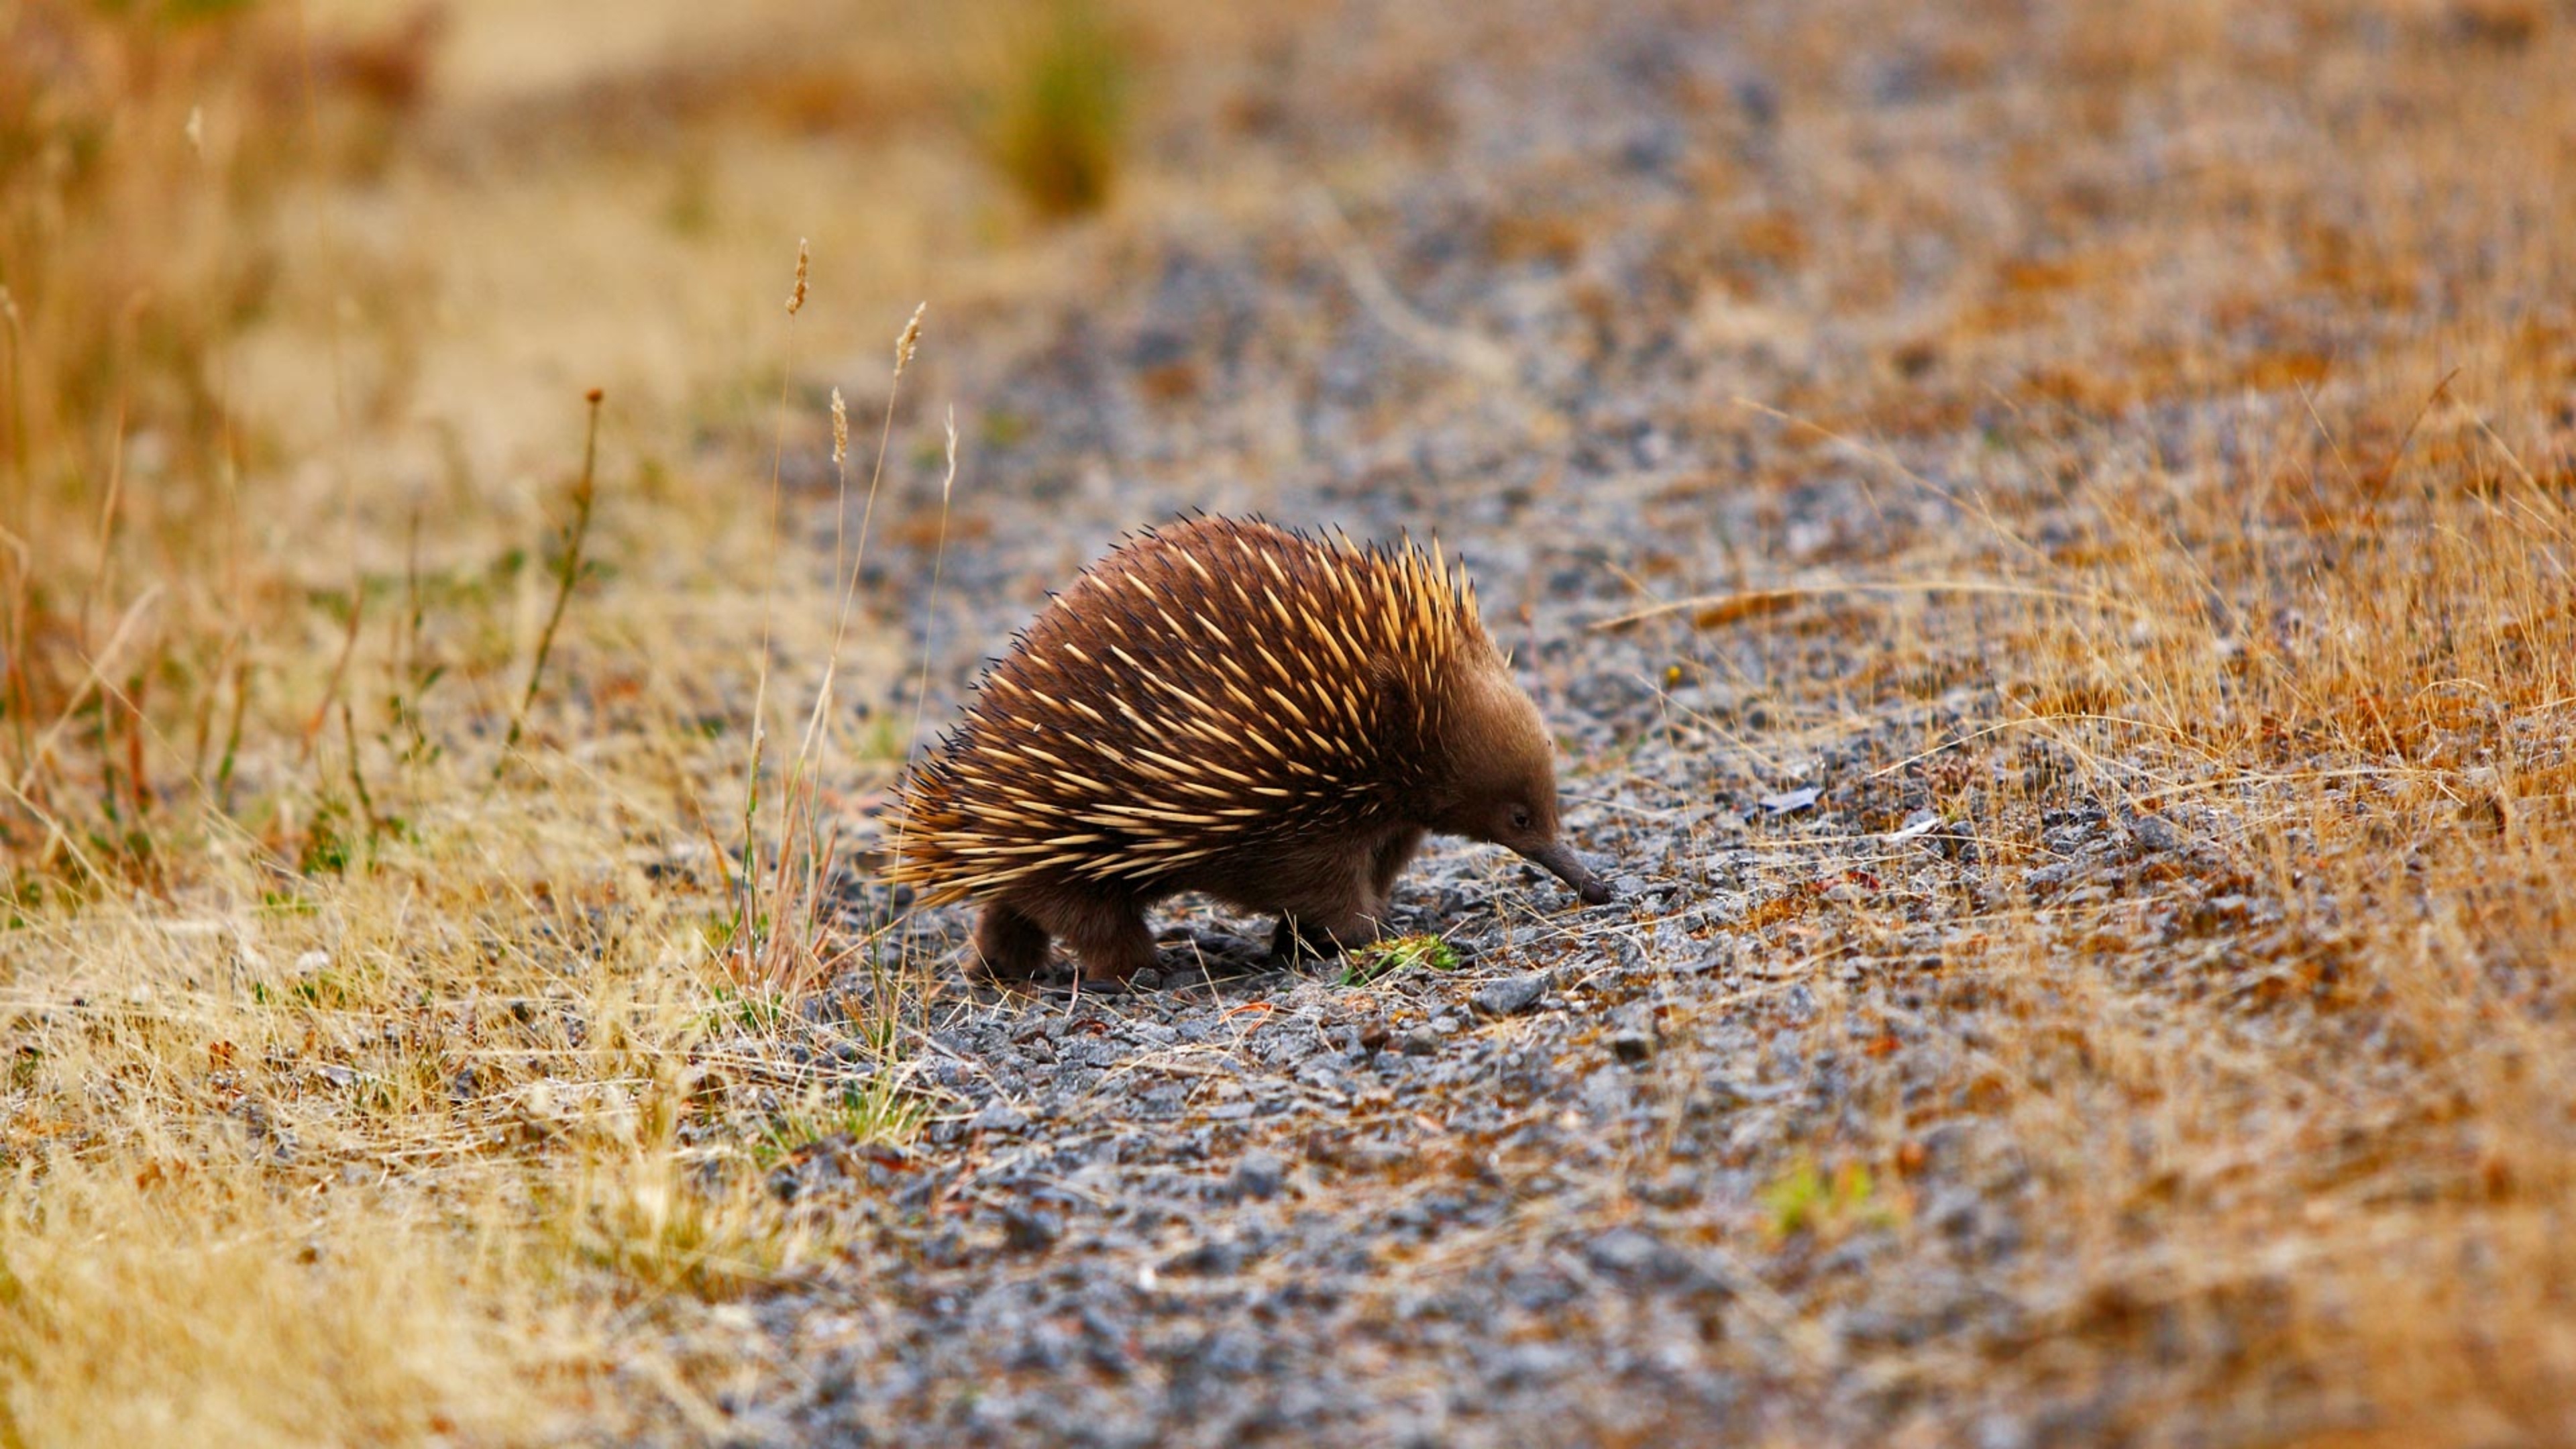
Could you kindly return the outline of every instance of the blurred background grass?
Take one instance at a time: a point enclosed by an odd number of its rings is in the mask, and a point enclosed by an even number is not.
[[[1971,562],[2067,597],[2130,601],[2146,623],[2055,607],[1890,646],[1850,691],[1994,681],[2109,800],[2241,800],[2248,891],[2288,911],[2243,993],[2215,994],[2042,909],[1998,909],[1952,966],[2019,1021],[1963,1086],[2021,1134],[2031,1177],[2079,1246],[2018,1367],[1926,1346],[1892,1374],[1938,1393],[2134,1370],[2160,1308],[2204,1338],[2127,1403],[2138,1416],[2365,1365],[2404,1432],[2561,1425],[2569,1373],[2564,952],[2569,821],[2569,247],[2565,7],[2501,0],[2292,5],[1681,7],[1673,25],[1738,25],[1763,74],[1674,81],[1695,136],[1667,210],[1640,224],[1584,206],[1599,157],[1563,143],[1550,187],[1496,198],[1444,237],[1544,293],[1549,349],[1494,358],[1412,310],[1368,260],[1413,177],[1446,166],[1597,18],[1538,5],[1480,15],[1034,1],[985,5],[55,3],[0,4],[0,961],[11,1070],[0,1135],[0,1375],[11,1441],[517,1439],[651,1421],[718,1433],[722,1386],[786,1370],[728,1300],[828,1258],[836,1228],[763,1193],[761,1168],[820,1143],[903,1138],[932,1103],[892,1033],[797,988],[870,956],[817,911],[835,823],[891,775],[912,653],[896,629],[836,627],[857,559],[830,526],[888,417],[891,468],[934,485],[946,458],[932,398],[991,438],[1028,425],[956,393],[960,322],[985,346],[1150,258],[1155,228],[1251,233],[1351,284],[1347,313],[1461,368],[1372,422],[1398,434],[1574,378],[1603,397],[1534,405],[1510,448],[1564,450],[1619,423],[1621,368],[1675,346],[1712,361],[1707,385],[1659,420],[1743,461],[1658,485],[1760,492],[1803,565],[1788,499],[1813,471],[1961,455],[2003,509],[2080,508],[2081,529],[1945,537],[1903,563],[1929,577]],[[2037,860],[2049,797],[1960,772],[1943,810],[2003,822],[1981,848]],[[1641,549],[1636,572],[1685,595],[1742,586],[1742,561],[1704,536]],[[1860,1221],[1869,1183],[1798,1160],[1771,1217]],[[1178,364],[1142,380],[1157,417],[1234,407]],[[2325,1003],[2307,1046],[2232,1033],[2281,998]],[[826,464],[830,388],[852,399],[854,478]],[[921,358],[895,392],[889,344],[929,297]],[[2190,410],[2266,405],[2259,450]],[[1673,668],[1723,673],[1710,632],[1672,646]],[[1734,384],[1796,420],[1758,435]],[[1352,201],[1341,224],[1298,207],[1317,185]],[[1016,495],[967,471],[987,525]],[[800,238],[811,241],[811,291],[787,313]],[[1786,610],[1713,604],[1711,632]],[[1839,679],[1815,686],[1814,718],[1849,713]]]

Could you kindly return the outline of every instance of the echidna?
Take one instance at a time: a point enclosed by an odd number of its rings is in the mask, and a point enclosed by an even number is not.
[[[928,902],[983,901],[975,944],[983,969],[1003,979],[1037,975],[1056,936],[1074,950],[1086,981],[1123,980],[1155,959],[1143,909],[1184,890],[1281,918],[1277,946],[1351,947],[1383,934],[1392,886],[1428,831],[1503,844],[1552,872],[1591,904],[1612,894],[1560,839],[1552,746],[1535,707],[1482,627],[1467,574],[1410,544],[1366,547],[1252,521],[1203,517],[1134,535],[1054,598],[984,677],[968,714],[910,774],[896,828],[894,879],[926,887]]]

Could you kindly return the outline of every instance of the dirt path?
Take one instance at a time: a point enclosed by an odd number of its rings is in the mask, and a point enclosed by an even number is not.
[[[2462,1405],[2544,1437],[2563,1431],[2564,1313],[2514,1293],[2508,1369],[2484,1390],[2454,1376],[2477,1333],[2440,1280],[2458,1255],[2525,1255],[2540,1200],[2477,1188],[2477,1141],[2509,1136],[2549,1182],[2570,1145],[2518,1092],[2466,1087],[2461,1117],[2423,1115],[2442,1081],[2400,961],[2355,944],[2353,909],[2416,917],[2466,899],[2438,825],[2414,844],[2420,891],[2379,898],[2300,778],[2399,767],[2329,713],[2290,722],[2268,767],[2192,735],[2177,683],[2270,648],[2310,668],[2319,611],[2358,601],[2300,583],[2362,546],[2314,513],[2379,459],[2486,319],[2549,303],[2445,249],[2511,211],[2515,180],[2477,169],[2450,210],[2391,220],[2388,194],[2501,136],[2564,28],[2503,38],[2460,16],[1955,20],[1847,6],[1844,17],[1342,19],[1269,71],[1241,139],[1285,173],[1362,145],[1378,161],[1360,176],[1137,228],[1100,287],[1002,327],[953,321],[941,384],[981,409],[937,608],[936,721],[1039,596],[1126,528],[1196,506],[1441,538],[1474,562],[1491,616],[1566,742],[1570,829],[1625,897],[1589,911],[1499,851],[1440,848],[1406,879],[1398,908],[1460,959],[1364,985],[1259,959],[1267,924],[1169,912],[1163,980],[1124,999],[1029,1002],[954,992],[927,1012],[918,1067],[943,1114],[908,1152],[809,1149],[775,1185],[849,1225],[847,1261],[754,1309],[794,1390],[740,1404],[746,1436],[1088,1442],[1494,1443],[1732,1438],[2013,1444],[2188,1435],[2221,1441],[2420,1431]],[[2552,911],[2548,891],[2472,930],[2477,957],[2537,974],[2459,989],[2559,1049],[2557,968],[2515,924]],[[926,458],[904,482],[882,597],[925,598],[937,474]],[[954,952],[966,919],[945,911],[898,928],[913,958]],[[2388,851],[2411,806],[2354,799]],[[2534,395],[2501,358],[2484,375],[2501,409]],[[2358,125],[2380,149],[2370,170],[2336,138]],[[2368,1384],[2359,1366],[2412,1359],[2421,1372]],[[862,876],[852,923],[888,918]],[[2524,1267],[2564,1288],[2553,1249]],[[2392,499],[2388,528],[2434,526]]]

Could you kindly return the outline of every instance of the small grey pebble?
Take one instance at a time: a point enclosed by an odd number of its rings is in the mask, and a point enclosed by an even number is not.
[[[1980,1221],[1980,1200],[1974,1192],[1964,1189],[1951,1189],[1937,1192],[1923,1212],[1920,1220],[1936,1231],[1951,1237],[1963,1238],[1973,1234]]]
[[[2129,818],[2125,823],[2130,834],[2140,847],[2148,851],[2167,852],[2177,849],[2182,843],[2181,835],[2170,822],[2157,815],[2145,814]]]
[[[1667,1209],[1685,1207],[1698,1200],[1700,1193],[1698,1185],[1688,1173],[1674,1168],[1655,1181],[1633,1189],[1638,1197],[1651,1206]]]
[[[1586,1248],[1586,1256],[1594,1267],[1610,1273],[1633,1274],[1656,1264],[1666,1254],[1662,1243],[1652,1234],[1636,1228],[1618,1228],[1596,1237]]]
[[[1560,1376],[1575,1364],[1576,1358],[1571,1350],[1551,1344],[1532,1342],[1506,1347],[1496,1354],[1489,1370],[1495,1383],[1505,1387],[1548,1382]]]
[[[1787,814],[1805,810],[1814,806],[1821,797],[1821,789],[1812,786],[1765,796],[1758,802],[1763,810],[1772,814]]]
[[[1474,1009],[1483,1014],[1498,1017],[1511,1015],[1528,1009],[1536,1004],[1546,992],[1547,984],[1544,974],[1532,973],[1493,981],[1480,988],[1471,999]]]
[[[1402,1053],[1409,1056],[1434,1056],[1441,1050],[1441,1039],[1438,1034],[1426,1031],[1414,1031],[1403,1039],[1401,1046]]]
[[[976,1130],[992,1132],[1013,1133],[1024,1131],[1030,1124],[1028,1116],[1005,1102],[995,1101],[985,1106],[969,1124]]]
[[[1309,1060],[1296,1071],[1296,1079],[1300,1082],[1327,1092],[1339,1092],[1344,1090],[1344,1083],[1331,1062],[1323,1060]]]
[[[1266,1200],[1276,1195],[1284,1185],[1285,1167],[1278,1157],[1266,1152],[1253,1152],[1245,1156],[1239,1163],[1233,1175],[1232,1185],[1239,1194],[1257,1199]]]
[[[1165,1271],[1193,1274],[1209,1277],[1229,1277],[1241,1271],[1249,1256],[1243,1245],[1232,1240],[1217,1239],[1203,1242],[1185,1251],[1166,1262]]]
[[[2034,1434],[2028,1426],[1998,1412],[1978,1421],[1972,1442],[1979,1449],[2025,1449],[2034,1442]]]
[[[1145,968],[1135,972],[1127,982],[1130,987],[1139,990],[1159,990],[1165,985],[1163,973],[1157,969]]]
[[[1062,1239],[1065,1229],[1060,1215],[1045,1209],[1012,1205],[1004,1210],[1005,1241],[1012,1250],[1023,1252],[1044,1251]]]

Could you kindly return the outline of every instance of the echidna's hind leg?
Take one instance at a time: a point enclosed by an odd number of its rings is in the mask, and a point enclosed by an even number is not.
[[[1145,923],[1141,909],[1130,901],[1084,902],[1063,913],[1058,923],[1067,944],[1079,960],[1083,982],[1124,982],[1136,972],[1156,964],[1154,940]]]
[[[995,901],[986,906],[975,934],[975,949],[982,972],[992,979],[1008,981],[1030,980],[1041,974],[1048,957],[1049,933],[1039,922],[1007,902]]]
[[[1406,828],[1389,837],[1379,846],[1371,865],[1371,882],[1375,912],[1381,920],[1385,920],[1395,883],[1418,850],[1424,837],[1423,830]]]

